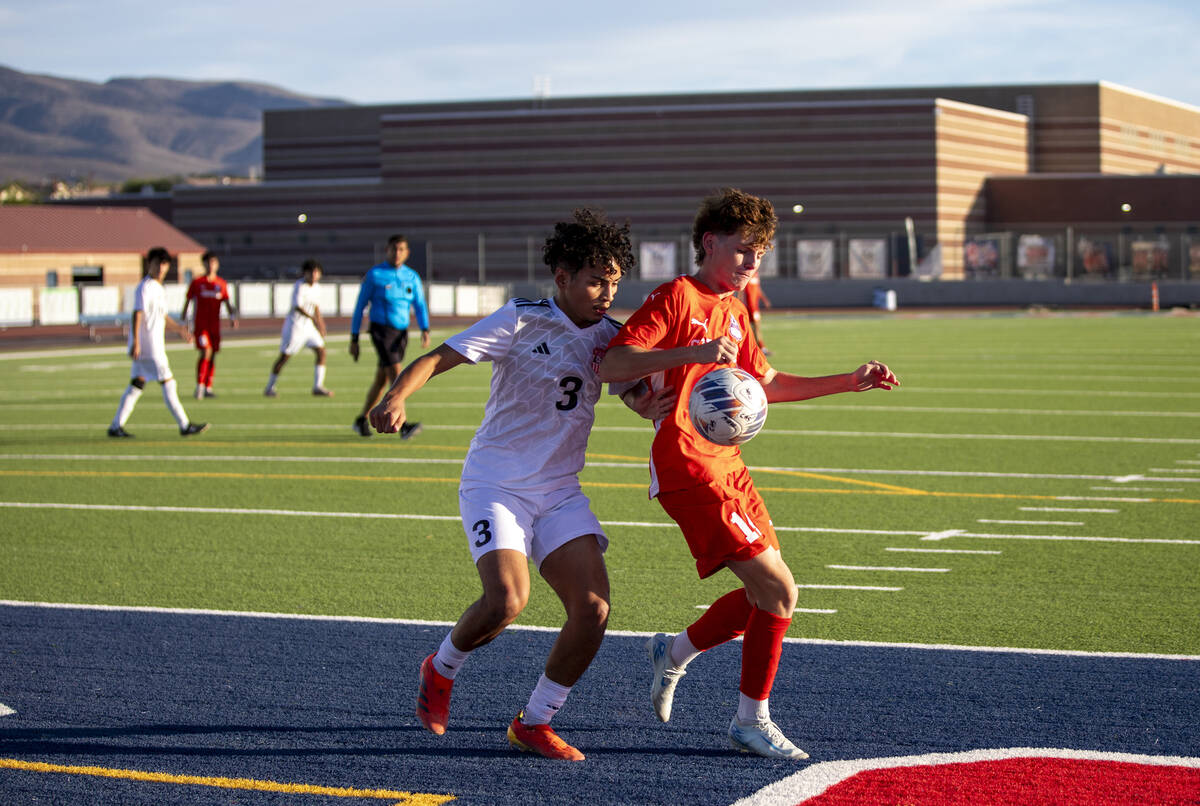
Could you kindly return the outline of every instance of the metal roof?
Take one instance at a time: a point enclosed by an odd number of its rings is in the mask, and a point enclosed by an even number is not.
[[[180,252],[203,252],[206,248],[144,207],[84,207],[49,205],[0,205],[0,253],[132,253],[143,254],[153,247],[162,246],[174,255]]]

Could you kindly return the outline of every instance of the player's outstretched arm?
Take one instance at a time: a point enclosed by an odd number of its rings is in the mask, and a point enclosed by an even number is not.
[[[861,366],[853,373],[855,387],[853,391],[865,391],[876,389],[890,390],[895,386],[899,386],[900,382],[893,372],[884,364],[878,361],[872,360]]]
[[[369,423],[380,433],[397,433],[406,420],[405,401],[433,377],[467,361],[465,357],[445,344],[413,360],[397,377],[382,399],[368,414]]]
[[[769,403],[805,400],[838,393],[864,391],[877,388],[887,390],[899,385],[899,381],[887,366],[877,361],[871,361],[850,373],[817,377],[804,377],[782,372],[775,372],[762,384]]]

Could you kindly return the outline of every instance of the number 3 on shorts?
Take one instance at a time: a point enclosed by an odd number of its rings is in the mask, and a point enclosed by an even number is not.
[[[477,548],[481,548],[489,543],[492,539],[492,535],[490,521],[486,519],[482,519],[475,522],[471,528],[479,538],[473,542]]]

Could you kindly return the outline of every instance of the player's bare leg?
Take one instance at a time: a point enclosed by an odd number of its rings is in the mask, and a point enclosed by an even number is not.
[[[426,658],[421,665],[416,710],[417,717],[426,729],[438,735],[444,734],[448,723],[451,689],[458,666],[444,657],[449,650],[459,657],[458,664],[470,652],[490,642],[520,615],[528,600],[530,585],[527,557],[520,552],[499,548],[482,556],[476,566],[483,586],[483,595],[466,609],[449,635],[450,648],[445,646]],[[440,673],[434,661],[439,656],[445,664]]]
[[[543,561],[540,572],[562,601],[567,614],[567,619],[547,659],[545,670],[548,677],[560,685],[571,686],[577,682],[589,666],[603,640],[609,613],[609,584],[602,551],[594,535],[586,535],[570,541],[553,552]]]
[[[489,643],[519,616],[527,604],[530,591],[528,560],[523,553],[509,549],[499,549],[480,556],[477,567],[484,593],[464,611],[451,633],[452,642],[461,650],[471,651]]]
[[[542,563],[540,571],[559,597],[567,612],[567,620],[554,644],[542,675],[526,707],[510,724],[507,737],[515,748],[558,760],[583,761],[584,754],[566,742],[550,728],[549,721],[565,701],[570,690],[586,670],[602,642],[609,612],[609,586],[602,552],[594,535],[586,535],[575,539],[555,550]]]

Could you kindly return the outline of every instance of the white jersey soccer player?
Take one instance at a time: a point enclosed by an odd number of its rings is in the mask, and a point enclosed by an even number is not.
[[[128,344],[128,353],[132,360],[130,382],[122,396],[116,412],[107,432],[110,437],[127,438],[133,435],[123,429],[134,409],[148,378],[161,383],[163,397],[168,409],[178,425],[182,436],[190,436],[207,430],[207,424],[191,423],[178,398],[177,385],[168,363],[165,340],[165,326],[169,318],[166,294],[162,281],[170,267],[171,259],[169,253],[161,246],[149,251],[146,259],[145,274],[136,288]],[[183,324],[176,324],[180,333],[190,343],[191,335]]]
[[[586,447],[602,386],[595,372],[608,343],[621,326],[609,316],[586,328],[578,327],[550,300],[531,301],[517,298],[444,343],[472,363],[488,360],[494,364],[489,400],[463,465],[460,488],[460,510],[474,560],[497,547],[519,550],[538,564],[558,547],[581,535],[595,534],[604,551],[608,541],[579,485],[578,474],[584,466]],[[635,384],[619,384],[611,392],[620,395]],[[555,512],[553,520],[539,520],[541,513]]]
[[[166,354],[165,327],[168,314],[168,306],[165,288],[156,277],[146,276],[137,285],[134,295],[133,310],[141,313],[138,323],[137,342],[140,347],[140,354],[133,358],[132,376],[152,379],[159,382],[164,382],[173,378]],[[131,327],[126,348],[132,352],[135,342],[135,334]]]
[[[398,433],[406,421],[405,401],[434,376],[467,362],[492,361],[491,393],[463,466],[459,495],[464,528],[482,587],[482,595],[468,607],[435,651],[421,663],[416,712],[422,725],[437,736],[446,733],[451,689],[471,653],[500,636],[526,606],[530,592],[530,559],[561,601],[567,616],[528,702],[507,728],[512,747],[556,759],[582,761],[584,754],[561,739],[548,725],[592,660],[603,639],[609,611],[609,585],[603,557],[608,541],[578,480],[602,387],[597,372],[608,343],[620,327],[607,315],[622,275],[633,262],[628,226],[615,227],[596,211],[576,210],[573,221],[557,223],[542,256],[554,274],[555,297],[537,301],[517,298],[405,367],[368,418],[380,433]],[[674,403],[650,392],[648,386],[637,382],[616,387],[626,405],[650,420],[664,415]]]
[[[544,492],[566,484],[578,487],[577,474],[582,470],[587,443],[602,385],[595,372],[606,346],[621,325],[609,316],[584,329],[574,324],[550,298],[534,301],[517,298],[462,332],[448,338],[445,343],[470,362],[491,361],[494,365],[489,396],[481,425],[472,440],[462,473],[462,485],[497,487]],[[634,384],[622,384],[612,392],[619,395]]]
[[[305,348],[317,349],[325,346],[325,342],[315,323],[315,315],[318,310],[318,291],[316,282],[309,283],[302,277],[293,286],[289,311],[283,326],[281,338],[281,353],[290,356]]]

